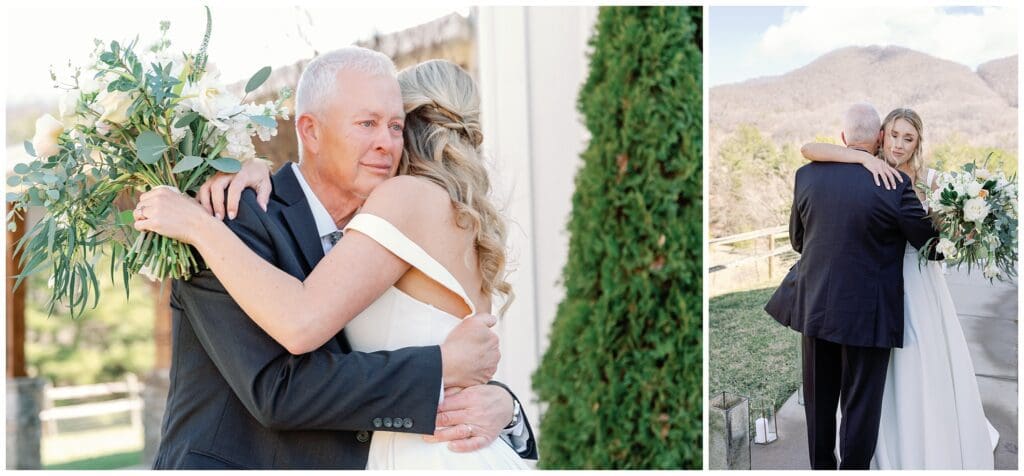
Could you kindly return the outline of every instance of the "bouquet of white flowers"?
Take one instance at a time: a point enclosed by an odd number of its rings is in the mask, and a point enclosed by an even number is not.
[[[959,172],[939,174],[938,188],[934,190],[926,189],[927,197],[926,201],[940,236],[929,241],[928,246],[936,246],[937,250],[945,255],[946,262],[958,267],[963,264],[982,267],[984,276],[991,280],[1015,277],[1017,260],[1018,197],[1016,175],[1007,178],[1003,172],[992,172],[973,163],[964,165]]]
[[[276,101],[252,105],[230,93],[207,62],[207,48],[211,31],[210,11],[207,7],[207,28],[198,54],[169,52],[168,22],[161,22],[161,39],[147,49],[136,51],[137,39],[128,44],[98,42],[89,64],[76,69],[68,82],[56,84],[67,92],[60,103],[60,119],[45,115],[37,120],[35,137],[24,146],[34,160],[16,165],[7,183],[13,190],[5,198],[14,205],[7,218],[9,228],[14,229],[14,216],[33,206],[45,207],[45,215],[16,246],[24,270],[15,285],[48,263],[53,285],[50,310],[59,302],[68,306],[73,316],[80,315],[91,295],[94,306],[100,292],[94,267],[105,250],[112,255],[110,275],[121,274],[127,290],[129,276],[140,272],[156,279],[189,277],[198,269],[189,246],[156,234],[135,232],[131,209],[119,209],[123,197],[160,186],[171,186],[184,193],[194,192],[213,172],[238,172],[241,161],[255,157],[252,135],[266,142],[277,133],[277,118],[287,119],[287,110],[281,103],[291,95],[285,89]],[[260,87],[270,75],[270,67],[261,68],[245,85],[245,96]]]

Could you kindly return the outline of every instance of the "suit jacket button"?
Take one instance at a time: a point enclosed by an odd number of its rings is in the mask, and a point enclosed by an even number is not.
[[[361,431],[357,432],[356,437],[357,441],[361,443],[366,443],[370,439],[369,435],[367,431]]]
[[[383,420],[383,426],[386,428],[391,428],[393,424],[392,419],[389,417],[384,417]]]
[[[374,418],[372,422],[374,427],[377,428],[381,428],[382,426],[382,419],[378,417],[379,418]]]
[[[411,429],[413,425],[413,420],[410,418],[405,418],[403,422],[403,426],[407,429]]]

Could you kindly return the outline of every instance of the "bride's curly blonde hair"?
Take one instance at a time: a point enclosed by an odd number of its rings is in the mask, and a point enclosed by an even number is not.
[[[483,139],[480,123],[480,99],[475,82],[463,69],[453,63],[442,60],[431,60],[406,69],[398,74],[406,115],[404,135],[405,151],[398,170],[399,174],[423,177],[441,186],[448,192],[456,212],[456,222],[459,227],[473,230],[478,264],[482,277],[481,290],[488,295],[499,293],[505,297],[505,302],[498,314],[504,314],[514,297],[511,285],[506,280],[506,226],[503,218],[489,196],[491,184],[483,162],[480,146]]]

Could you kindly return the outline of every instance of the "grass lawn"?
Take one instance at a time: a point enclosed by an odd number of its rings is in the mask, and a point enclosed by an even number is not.
[[[130,425],[118,425],[75,431],[64,432],[43,437],[41,451],[43,469],[115,469],[141,465],[144,442],[142,432],[134,430]]]
[[[116,469],[125,468],[140,465],[142,460],[142,450],[131,451],[111,454],[57,464],[45,465],[43,469],[50,470],[85,470]]]
[[[709,386],[710,396],[724,391],[750,397],[751,421],[757,408],[770,403],[776,410],[800,386],[799,351],[799,334],[778,324],[762,309],[776,288],[772,287],[726,294],[712,298],[709,303]]]

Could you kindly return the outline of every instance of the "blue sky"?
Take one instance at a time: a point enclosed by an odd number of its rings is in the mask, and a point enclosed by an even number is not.
[[[1017,54],[1017,10],[1004,7],[894,7],[843,8],[818,6],[814,7],[711,7],[708,16],[707,52],[708,64],[704,79],[709,86],[733,83],[759,77],[782,74],[807,64],[823,54],[844,46],[898,45],[974,67],[989,60]]]

